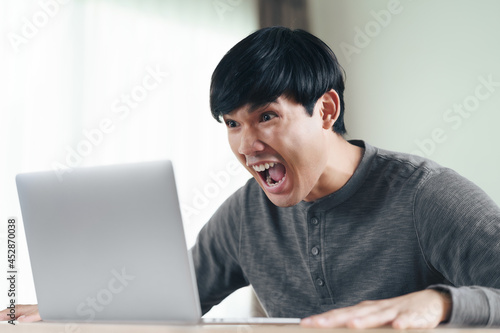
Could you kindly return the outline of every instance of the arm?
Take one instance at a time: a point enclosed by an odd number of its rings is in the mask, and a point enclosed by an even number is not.
[[[240,190],[231,196],[216,212],[199,233],[196,244],[191,250],[196,274],[202,312],[204,314],[234,291],[249,284],[242,271],[239,264],[239,238],[240,228],[239,221],[239,196]]]
[[[447,171],[430,178],[419,191],[415,201],[415,226],[420,239],[423,254],[429,265],[446,278],[453,285],[439,285],[429,287],[436,290],[445,290],[450,293],[453,306],[449,324],[456,326],[500,326],[500,320],[500,233],[500,208],[478,187],[454,172]]]
[[[430,269],[447,279],[451,284],[430,286],[429,289],[390,299],[375,301],[367,301],[351,307],[329,311],[303,320],[301,325],[311,327],[334,327],[345,326],[353,328],[365,328],[386,325],[391,325],[395,328],[432,328],[443,322],[458,326],[500,326],[500,291],[495,288],[500,288],[500,223],[500,209],[486,194],[475,185],[455,173],[448,170],[429,179],[417,190],[414,202],[414,220],[416,232],[419,238],[422,254],[426,260]]]

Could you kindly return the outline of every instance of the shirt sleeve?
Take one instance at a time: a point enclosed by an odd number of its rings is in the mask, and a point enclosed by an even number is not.
[[[452,312],[448,324],[452,326],[500,326],[500,265],[500,209],[496,203],[476,185],[450,170],[446,170],[431,177],[420,187],[415,196],[414,215],[415,226],[423,254],[430,269],[443,276],[450,284],[437,285],[428,287],[449,292],[452,300]]]
[[[240,224],[241,219],[238,214],[239,198],[240,190],[225,201],[199,233],[196,244],[191,250],[196,275],[202,313],[204,314],[234,291],[249,284],[243,273],[239,264],[239,234],[241,229]]]

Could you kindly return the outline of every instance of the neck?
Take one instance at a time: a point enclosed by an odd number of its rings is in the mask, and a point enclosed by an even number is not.
[[[335,134],[332,139],[332,143],[329,147],[328,152],[328,159],[325,168],[313,189],[305,199],[305,201],[314,201],[337,191],[345,185],[352,176],[359,165],[363,156],[364,149],[349,143],[344,138],[339,135]]]

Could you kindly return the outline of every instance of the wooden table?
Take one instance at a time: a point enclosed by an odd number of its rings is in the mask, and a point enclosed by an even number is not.
[[[324,332],[345,333],[352,333],[360,330],[340,329],[318,329],[302,328],[297,325],[212,325],[186,326],[153,325],[137,324],[96,324],[82,323],[75,324],[53,323],[39,322],[37,323],[22,323],[14,325],[7,324],[0,326],[0,331],[5,332],[14,332],[19,333],[28,332],[47,333],[45,332],[66,333],[85,333],[89,332],[96,333],[120,332],[127,333],[133,332],[156,333],[219,333],[294,333],[320,333]],[[441,333],[500,333],[500,329],[446,328],[443,327],[431,330],[406,330],[402,332]],[[368,329],[369,333],[394,333],[393,328],[386,328]]]

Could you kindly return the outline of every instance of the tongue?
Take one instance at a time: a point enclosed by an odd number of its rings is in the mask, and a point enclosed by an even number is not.
[[[282,164],[278,163],[276,163],[273,167],[268,169],[270,177],[271,177],[273,181],[278,182],[284,177],[285,173],[285,168]]]

